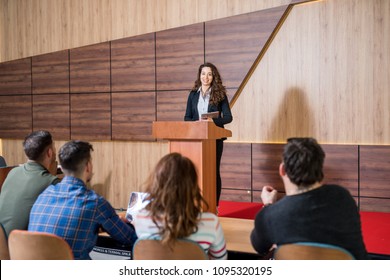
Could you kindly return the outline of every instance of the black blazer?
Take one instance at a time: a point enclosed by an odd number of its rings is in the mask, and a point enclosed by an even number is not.
[[[231,123],[233,119],[228,100],[226,95],[225,98],[216,105],[209,104],[208,108],[208,112],[212,112],[219,111],[219,118],[213,118],[214,123],[218,126],[223,128],[225,124]],[[197,107],[200,94],[201,93],[197,90],[190,92],[188,97],[186,110],[184,118],[185,121],[195,121],[199,120],[199,113]]]

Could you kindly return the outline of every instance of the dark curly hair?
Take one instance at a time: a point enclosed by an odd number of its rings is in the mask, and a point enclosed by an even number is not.
[[[226,89],[223,85],[222,79],[220,75],[218,70],[214,64],[207,62],[199,66],[198,74],[193,87],[192,90],[198,90],[202,83],[201,82],[200,78],[201,72],[204,67],[208,67],[211,68],[212,72],[213,78],[211,85],[210,103],[216,105],[225,98],[226,94]]]
[[[299,188],[305,188],[317,182],[321,182],[324,176],[323,171],[323,165],[325,157],[325,153],[315,139],[311,138],[289,138],[284,148],[283,157],[283,161],[287,175],[292,183],[296,184]]]

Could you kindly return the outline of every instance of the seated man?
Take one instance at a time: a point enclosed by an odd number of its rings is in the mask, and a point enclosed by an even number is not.
[[[265,206],[257,215],[255,219],[255,227],[251,234],[252,247],[260,254],[267,254],[272,247],[283,244],[299,242],[317,242],[330,244],[342,247],[347,250],[357,259],[368,259],[362,236],[360,217],[355,201],[347,190],[337,185],[323,185],[321,182],[323,178],[323,164],[325,155],[322,149],[315,139],[309,138],[293,138],[288,140],[283,153],[283,161],[280,165],[279,172],[285,185],[286,196],[276,203],[277,192],[272,186],[263,186],[261,197]]]
[[[91,152],[93,149],[89,143],[80,141],[70,141],[63,145],[59,152],[59,160],[65,176],[61,182],[56,185],[49,186],[38,198],[31,210],[30,219],[28,230],[33,231],[52,233],[64,238],[72,248],[75,259],[90,259],[89,255],[96,243],[98,235],[99,229],[101,227],[110,234],[112,238],[126,245],[132,245],[137,238],[133,227],[121,220],[111,205],[102,197],[97,194],[92,190],[88,189],[86,185],[92,179],[93,171]]]
[[[50,185],[58,183],[60,179],[56,177],[57,169],[56,152],[53,140],[51,134],[46,131],[35,131],[26,137],[23,143],[23,148],[28,160],[25,164],[14,168],[10,171],[2,186],[0,197],[0,223],[3,224],[7,237],[13,229],[27,230],[30,212],[32,206],[40,193]]]

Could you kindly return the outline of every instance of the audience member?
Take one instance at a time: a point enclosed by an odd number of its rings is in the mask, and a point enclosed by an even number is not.
[[[178,239],[188,239],[199,243],[208,255],[210,259],[227,259],[227,254],[225,241],[223,231],[217,216],[208,212],[202,212],[202,204],[207,207],[207,203],[202,196],[198,184],[198,179],[195,167],[191,160],[178,153],[172,153],[163,157],[158,163],[146,183],[146,191],[148,195],[149,204],[137,214],[134,223],[138,237],[144,239],[161,239],[163,244],[170,246]]]
[[[80,141],[70,141],[63,145],[59,152],[59,158],[61,166],[65,176],[61,182],[56,185],[50,185],[37,199],[31,210],[29,227],[29,231],[45,232],[55,234],[63,238],[68,242],[72,249],[75,259],[90,259],[89,255],[96,243],[98,237],[99,227],[103,228],[112,238],[126,245],[132,245],[136,239],[136,235],[133,227],[121,220],[111,205],[102,197],[97,194],[92,190],[88,189],[86,185],[92,179],[93,171],[91,152],[94,148],[89,143]]]
[[[277,201],[277,192],[272,186],[263,186],[261,197],[265,206],[257,215],[255,219],[255,226],[251,234],[251,241],[253,246],[258,253],[265,255],[275,246],[289,243],[302,242],[317,242],[330,244],[342,247],[351,253],[357,259],[368,259],[362,236],[360,217],[356,203],[348,191],[341,186],[330,184],[322,184],[323,176],[323,165],[325,154],[315,139],[309,138],[290,138],[284,148],[283,160],[279,167],[279,173],[282,178],[287,196]]]
[[[57,172],[56,152],[53,140],[51,134],[46,131],[35,131],[28,135],[23,142],[24,151],[28,159],[26,163],[11,170],[3,184],[0,196],[0,223],[3,224],[7,237],[13,229],[27,230],[31,208],[40,193],[44,190],[51,184],[57,184],[60,180],[55,176]]]

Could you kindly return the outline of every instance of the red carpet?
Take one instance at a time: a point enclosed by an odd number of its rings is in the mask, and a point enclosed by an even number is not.
[[[362,225],[363,236],[367,251],[370,253],[377,254],[390,255],[390,213],[374,212],[360,212]],[[220,201],[218,210],[221,217],[226,217],[246,219],[254,219],[257,212],[261,209],[262,205],[261,203],[238,202],[224,201]]]

